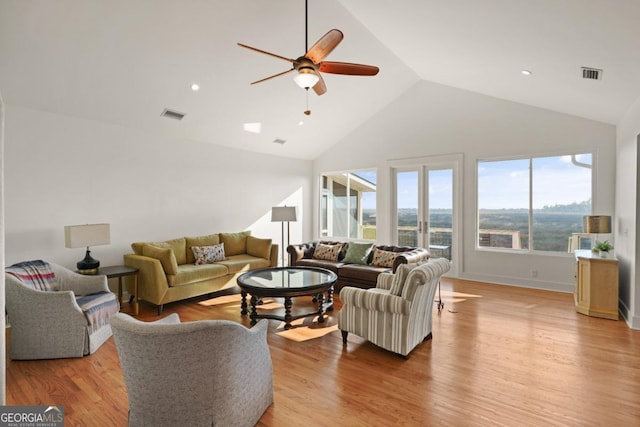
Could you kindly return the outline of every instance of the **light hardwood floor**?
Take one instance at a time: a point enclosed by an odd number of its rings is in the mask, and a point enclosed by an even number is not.
[[[333,313],[323,326],[304,321],[305,326],[293,330],[294,338],[317,337],[303,341],[283,337],[279,322],[271,320],[268,339],[274,366],[275,402],[260,419],[259,426],[430,426],[631,426],[640,425],[640,331],[630,330],[624,322],[593,318],[576,313],[571,295],[544,291],[446,279],[441,283],[445,310],[433,316],[433,340],[422,343],[405,359],[374,346],[351,333],[347,347],[343,347]],[[97,353],[86,358],[45,361],[7,361],[7,405],[64,405],[67,426],[125,426],[127,417],[127,395],[112,337]],[[203,298],[167,305],[163,316],[173,312],[179,313],[183,321],[202,319],[230,319],[248,325],[248,321],[240,316],[238,296],[223,296],[211,299]],[[154,308],[142,303],[139,319],[157,319]],[[307,302],[295,300],[294,305],[299,307]]]

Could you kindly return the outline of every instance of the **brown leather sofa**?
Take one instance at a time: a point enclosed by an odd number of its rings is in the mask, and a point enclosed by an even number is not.
[[[393,267],[379,267],[371,264],[373,256],[373,251],[370,252],[365,264],[344,263],[343,261],[348,248],[348,242],[324,241],[316,241],[287,246],[289,258],[289,266],[305,266],[325,268],[334,272],[339,276],[334,290],[338,293],[343,286],[352,286],[366,289],[375,287],[378,275],[383,272],[395,272],[398,266],[402,264],[419,262],[428,260],[430,256],[429,251],[423,248],[403,246],[374,245],[375,248],[385,251],[393,252],[398,254],[393,263]],[[330,261],[313,258],[314,251],[319,243],[332,245],[341,243],[343,247],[338,257],[338,261]]]

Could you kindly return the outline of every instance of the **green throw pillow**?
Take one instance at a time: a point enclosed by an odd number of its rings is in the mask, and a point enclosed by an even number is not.
[[[163,269],[166,274],[173,275],[177,275],[178,265],[174,253],[172,249],[167,247],[159,247],[148,244],[144,244],[142,248],[142,255],[145,256],[157,259],[161,262]]]
[[[343,260],[344,263],[359,264],[366,264],[366,260],[372,248],[372,243],[358,243],[350,242],[348,245],[347,251],[344,259]]]

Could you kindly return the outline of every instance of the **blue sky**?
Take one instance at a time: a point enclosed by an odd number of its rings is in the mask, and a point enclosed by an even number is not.
[[[591,198],[591,174],[592,154],[583,154],[575,157],[579,165],[572,163],[571,156],[542,157],[533,159],[533,208],[538,209],[548,205],[579,203]],[[529,159],[518,159],[514,160],[478,162],[478,196],[481,209],[528,208],[529,202]],[[452,173],[450,169],[444,170],[430,170],[429,175],[429,204],[431,209],[452,209]],[[418,171],[398,173],[398,204],[399,208],[417,209],[418,201]],[[375,208],[375,194],[366,193],[363,205],[365,209]],[[376,184],[376,171],[363,171],[355,174]]]
[[[445,169],[443,170],[433,170],[429,171],[429,207],[432,209],[452,209],[452,173],[451,169]],[[398,207],[408,209],[417,209],[418,201],[418,171],[399,173],[397,177]]]
[[[533,158],[533,209],[540,209],[547,205],[566,204],[585,201],[591,199],[591,168],[586,166],[573,164],[570,156],[554,156],[556,157]],[[529,159],[519,159],[519,160],[478,162],[478,193],[479,205],[480,209],[529,208]],[[591,166],[591,154],[577,156],[577,160]]]

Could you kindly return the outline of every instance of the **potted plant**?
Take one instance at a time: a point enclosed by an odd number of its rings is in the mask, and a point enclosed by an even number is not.
[[[607,240],[603,241],[605,242],[600,242],[596,241],[596,244],[595,249],[599,250],[600,256],[605,258],[609,256],[609,252],[613,249],[614,249],[613,245]]]

